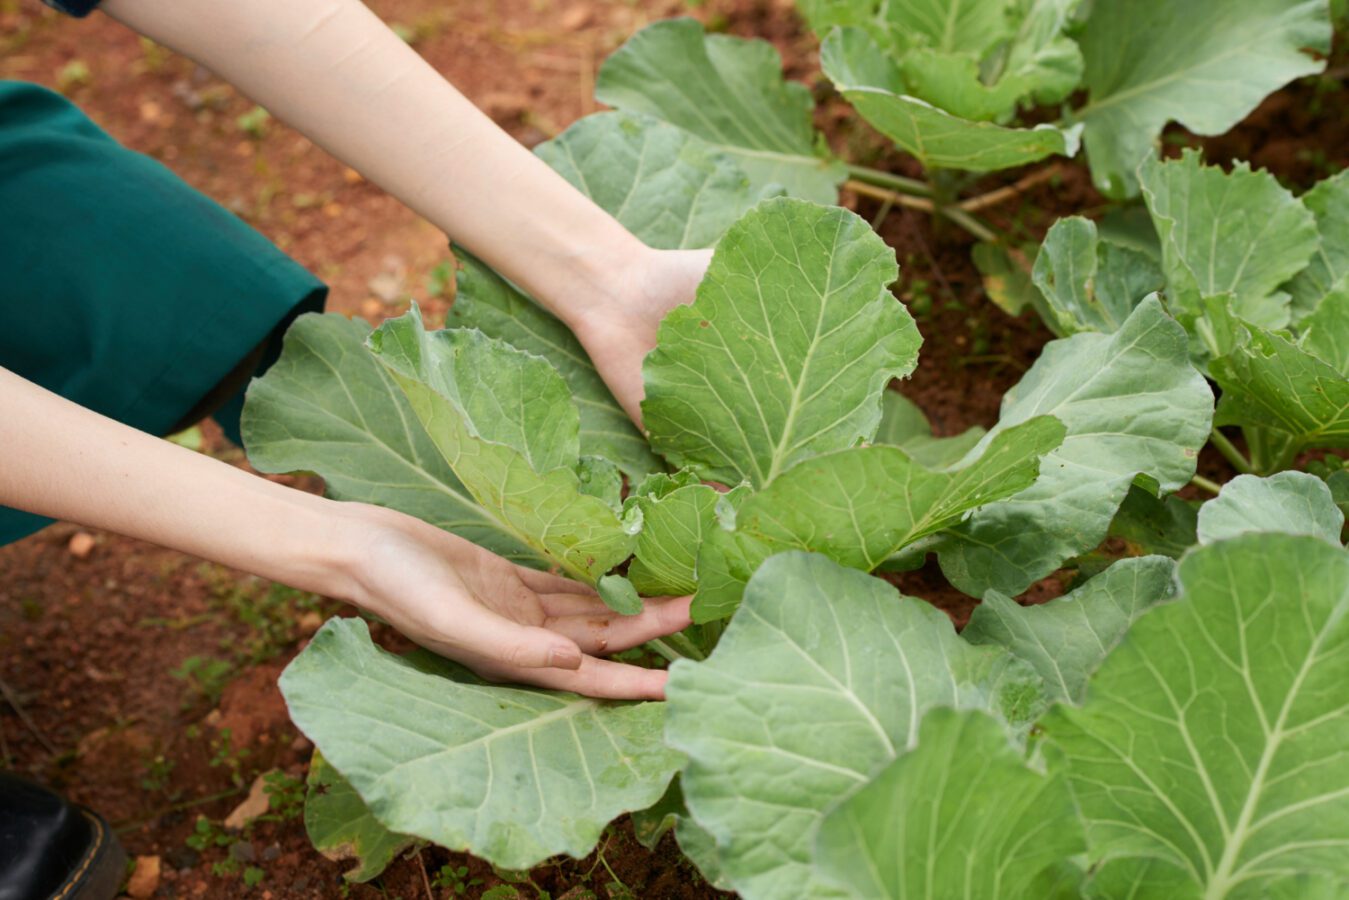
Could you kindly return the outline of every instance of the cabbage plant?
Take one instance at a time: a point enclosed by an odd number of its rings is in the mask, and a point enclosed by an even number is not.
[[[1152,214],[1169,220],[1170,251],[1090,248],[1105,277],[1079,285],[1071,266],[1038,280],[1071,321],[1006,396],[995,427],[940,438],[891,385],[914,370],[921,341],[911,316],[889,291],[899,272],[893,252],[852,212],[789,195],[820,157],[739,144],[634,110],[586,117],[537,152],[653,247],[716,247],[694,303],[669,314],[644,365],[646,433],[631,426],[568,330],[486,265],[463,253],[447,328],[429,328],[416,309],[375,329],[337,315],[305,315],[288,332],[282,357],[249,391],[243,429],[251,463],[262,472],[316,472],[331,496],[398,508],[518,561],[596,584],[615,609],[631,611],[638,595],[693,593],[696,625],[658,650],[672,662],[666,703],[619,703],[489,682],[424,650],[400,655],[379,648],[362,618],[331,619],[284,672],[281,686],[296,725],[317,744],[305,821],[319,850],[354,863],[348,878],[369,880],[406,847],[428,842],[476,854],[507,870],[591,852],[611,821],[628,813],[652,844],[669,830],[708,881],[750,898],[1338,896],[1349,881],[1349,773],[1341,758],[1349,728],[1342,688],[1349,653],[1349,567],[1335,494],[1312,474],[1241,475],[1198,510],[1170,495],[1190,483],[1216,414],[1207,372],[1225,387],[1218,418],[1279,432],[1296,413],[1227,385],[1258,371],[1276,400],[1292,378],[1272,373],[1284,347],[1333,367],[1331,307],[1312,301],[1296,340],[1248,311],[1274,303],[1288,311],[1339,276],[1333,252],[1299,264],[1261,260],[1258,274],[1210,282],[1175,202],[1197,160],[1144,168]],[[876,577],[932,559],[956,588],[982,601],[962,634],[935,608]],[[754,115],[706,116],[813,148],[811,133],[785,127],[803,97],[780,81]],[[778,64],[760,45],[698,37],[717,71],[767,85]],[[1011,598],[1067,563],[1088,576],[1061,598],[1029,608]],[[1097,547],[1123,535],[1129,557],[1105,566]],[[1311,214],[1318,224],[1339,214],[1330,195]],[[847,21],[875,41],[873,21]],[[711,85],[708,96],[753,97]]]

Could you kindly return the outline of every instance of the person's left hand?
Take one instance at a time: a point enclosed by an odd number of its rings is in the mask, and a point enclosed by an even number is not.
[[[712,257],[712,250],[652,251],[624,272],[612,301],[587,307],[569,323],[594,363],[599,373],[628,415],[641,427],[640,405],[643,395],[642,360],[656,345],[657,328],[666,314],[675,307],[691,303]]]

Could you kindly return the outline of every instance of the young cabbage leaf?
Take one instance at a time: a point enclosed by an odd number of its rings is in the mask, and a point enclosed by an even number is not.
[[[1027,129],[1008,128],[986,121],[963,118],[909,93],[901,69],[863,28],[842,28],[832,32],[824,41],[821,60],[826,75],[869,123],[917,158],[928,168],[950,168],[982,172],[1027,164],[1053,154],[1069,156],[1076,154],[1080,126],[1064,129],[1046,124]]]
[[[1145,297],[1162,289],[1166,283],[1160,267],[1147,253],[1099,237],[1096,223],[1081,217],[1068,217],[1057,220],[1047,233],[1033,266],[1032,278],[1044,301],[1047,313],[1043,317],[1047,326],[1061,337],[1084,331],[1111,333],[1119,329],[1134,309]]]
[[[1043,457],[1059,446],[1066,434],[1062,423],[1048,416],[1035,418],[1001,433],[962,468],[933,471],[920,466],[899,448],[876,446],[839,451],[801,462],[763,490],[745,498],[735,512],[733,528],[722,528],[699,554],[699,569],[723,574],[721,578],[701,582],[693,606],[694,621],[705,622],[732,614],[747,580],[768,557],[788,549],[821,553],[840,564],[870,572],[898,550],[959,522],[969,510],[1009,497],[1035,483]]]
[[[329,860],[340,862],[353,860],[358,864],[344,873],[344,878],[351,882],[366,882],[380,875],[395,858],[417,842],[415,838],[390,831],[377,820],[349,782],[328,763],[319,751],[314,751],[310,762],[304,811],[304,822],[307,834],[314,847]]]
[[[1140,615],[1156,604],[1173,597],[1174,561],[1165,557],[1151,556],[1119,561],[1068,594],[1043,604],[1023,607],[1005,595],[991,590],[975,610],[961,636],[977,645],[999,645],[1033,666],[1043,679],[1051,700],[1081,703],[1090,676]]]
[[[1341,290],[1349,290],[1349,169],[1320,182],[1300,198],[1303,205],[1314,214],[1320,238],[1319,249],[1310,262],[1287,286],[1292,296],[1293,321],[1295,325],[1318,308],[1323,298],[1339,285]]]
[[[1218,496],[1201,507],[1198,518],[1198,539],[1206,545],[1250,532],[1277,532],[1318,536],[1338,546],[1345,519],[1326,483],[1316,476],[1300,472],[1286,471],[1264,478],[1251,475],[1241,475],[1226,483]]]

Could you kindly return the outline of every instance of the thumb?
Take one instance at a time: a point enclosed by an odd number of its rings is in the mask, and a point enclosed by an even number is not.
[[[570,639],[544,628],[519,625],[512,623],[500,637],[492,655],[500,662],[508,665],[526,668],[543,668],[550,667],[571,670],[577,669],[581,666],[583,655],[578,645]]]

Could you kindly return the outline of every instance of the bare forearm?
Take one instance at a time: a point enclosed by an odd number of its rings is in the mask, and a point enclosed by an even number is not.
[[[351,593],[339,551],[340,505],[261,479],[226,464],[150,436],[74,404],[0,368],[0,503],[27,511],[116,531],[309,590],[349,597]]]
[[[206,65],[332,153],[402,200],[568,320],[585,305],[612,300],[623,290],[621,271],[648,250],[638,240],[488,119],[357,0],[106,0],[102,8],[124,23]]]

